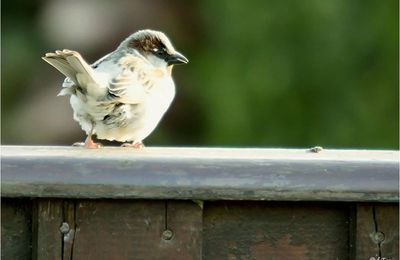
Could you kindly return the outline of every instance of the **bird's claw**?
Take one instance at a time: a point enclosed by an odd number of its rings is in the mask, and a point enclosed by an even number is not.
[[[131,148],[137,149],[141,149],[145,147],[144,146],[142,142],[139,142],[135,143],[124,143],[120,146],[122,147]]]
[[[73,143],[72,146],[77,147],[82,147],[90,149],[96,149],[101,148],[104,146],[100,143],[90,142],[87,143],[83,142],[75,142],[77,143]]]
[[[72,146],[77,147],[82,147],[86,144],[83,142],[76,142],[72,144]]]

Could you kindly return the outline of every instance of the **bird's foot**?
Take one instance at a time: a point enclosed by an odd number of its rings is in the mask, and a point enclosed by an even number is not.
[[[88,144],[86,143],[84,147],[87,148],[92,149],[96,149],[101,148],[104,146],[100,143],[97,143],[93,142]]]
[[[142,142],[137,142],[133,143],[124,143],[120,146],[123,147],[125,147],[137,149],[141,149],[145,147],[144,146]]]
[[[83,142],[76,142],[72,144],[72,146],[77,147],[84,147],[85,145],[85,143]]]
[[[86,142],[77,142],[72,144],[72,146],[77,147],[82,147],[90,149],[96,149],[101,148],[104,146],[100,143],[96,143],[92,141],[94,140],[86,140]]]

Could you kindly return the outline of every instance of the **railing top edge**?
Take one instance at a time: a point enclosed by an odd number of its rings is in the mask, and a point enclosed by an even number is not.
[[[399,151],[389,150],[365,150],[343,149],[325,149],[318,153],[312,152],[308,149],[292,149],[270,148],[228,148],[182,147],[147,147],[141,150],[137,150],[128,148],[112,147],[107,147],[95,150],[64,146],[1,146],[1,157],[67,157],[80,159],[84,158],[125,159],[123,160],[136,159],[156,158],[163,159],[183,159],[187,158],[198,159],[226,159],[249,160],[296,160],[305,161],[312,160],[353,161],[390,162],[399,163]]]

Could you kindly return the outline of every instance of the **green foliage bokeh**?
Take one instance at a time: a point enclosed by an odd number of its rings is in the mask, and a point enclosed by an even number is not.
[[[226,145],[308,146],[316,144],[331,147],[398,148],[398,1],[349,0],[321,1],[317,0],[301,1],[202,1],[203,17],[207,31],[203,41],[208,48],[193,57],[194,72],[198,82],[202,82],[197,89],[207,116],[204,138],[208,143]]]
[[[399,9],[398,0],[290,0],[286,1],[270,0],[235,1],[231,0],[209,0],[187,1],[174,0],[168,2],[169,9],[149,8],[152,12],[143,14],[150,23],[135,24],[142,28],[150,27],[167,31],[178,47],[190,60],[189,65],[173,70],[177,84],[177,99],[156,131],[146,141],[151,145],[293,147],[306,147],[316,145],[340,148],[368,148],[399,149],[399,107],[399,50],[398,27]],[[25,142],[19,128],[12,125],[19,107],[29,100],[33,87],[36,94],[40,92],[40,79],[31,80],[47,66],[39,59],[42,54],[55,48],[69,48],[69,46],[49,46],[35,22],[44,3],[20,0],[3,3],[2,40],[2,142],[8,144]],[[156,3],[160,5],[161,1],[137,1],[139,7]],[[67,144],[78,140],[81,136],[77,136],[75,140],[65,139],[57,143]],[[106,53],[95,53],[97,59]],[[44,139],[40,144],[53,144]],[[92,1],[100,7],[102,2]],[[45,123],[39,127],[48,128]],[[109,45],[118,46],[116,42]]]

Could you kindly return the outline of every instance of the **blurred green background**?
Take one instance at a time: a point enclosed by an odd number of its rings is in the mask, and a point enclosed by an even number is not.
[[[62,0],[42,1],[15,0],[2,2],[2,144],[69,144],[84,139],[84,134],[73,120],[68,98],[56,97],[63,79],[62,75],[39,58],[46,52],[65,48],[77,50],[91,63],[112,50],[129,34],[139,29],[150,28],[164,31],[172,40],[177,49],[191,59],[188,65],[175,68],[174,76],[177,87],[176,99],[157,129],[144,143],[150,146],[164,145],[183,146],[303,147],[318,145],[334,148],[369,148],[398,149],[399,141],[399,48],[398,29],[399,8],[397,0],[276,0],[230,1],[226,0],[170,1],[157,0],[151,1]]]

